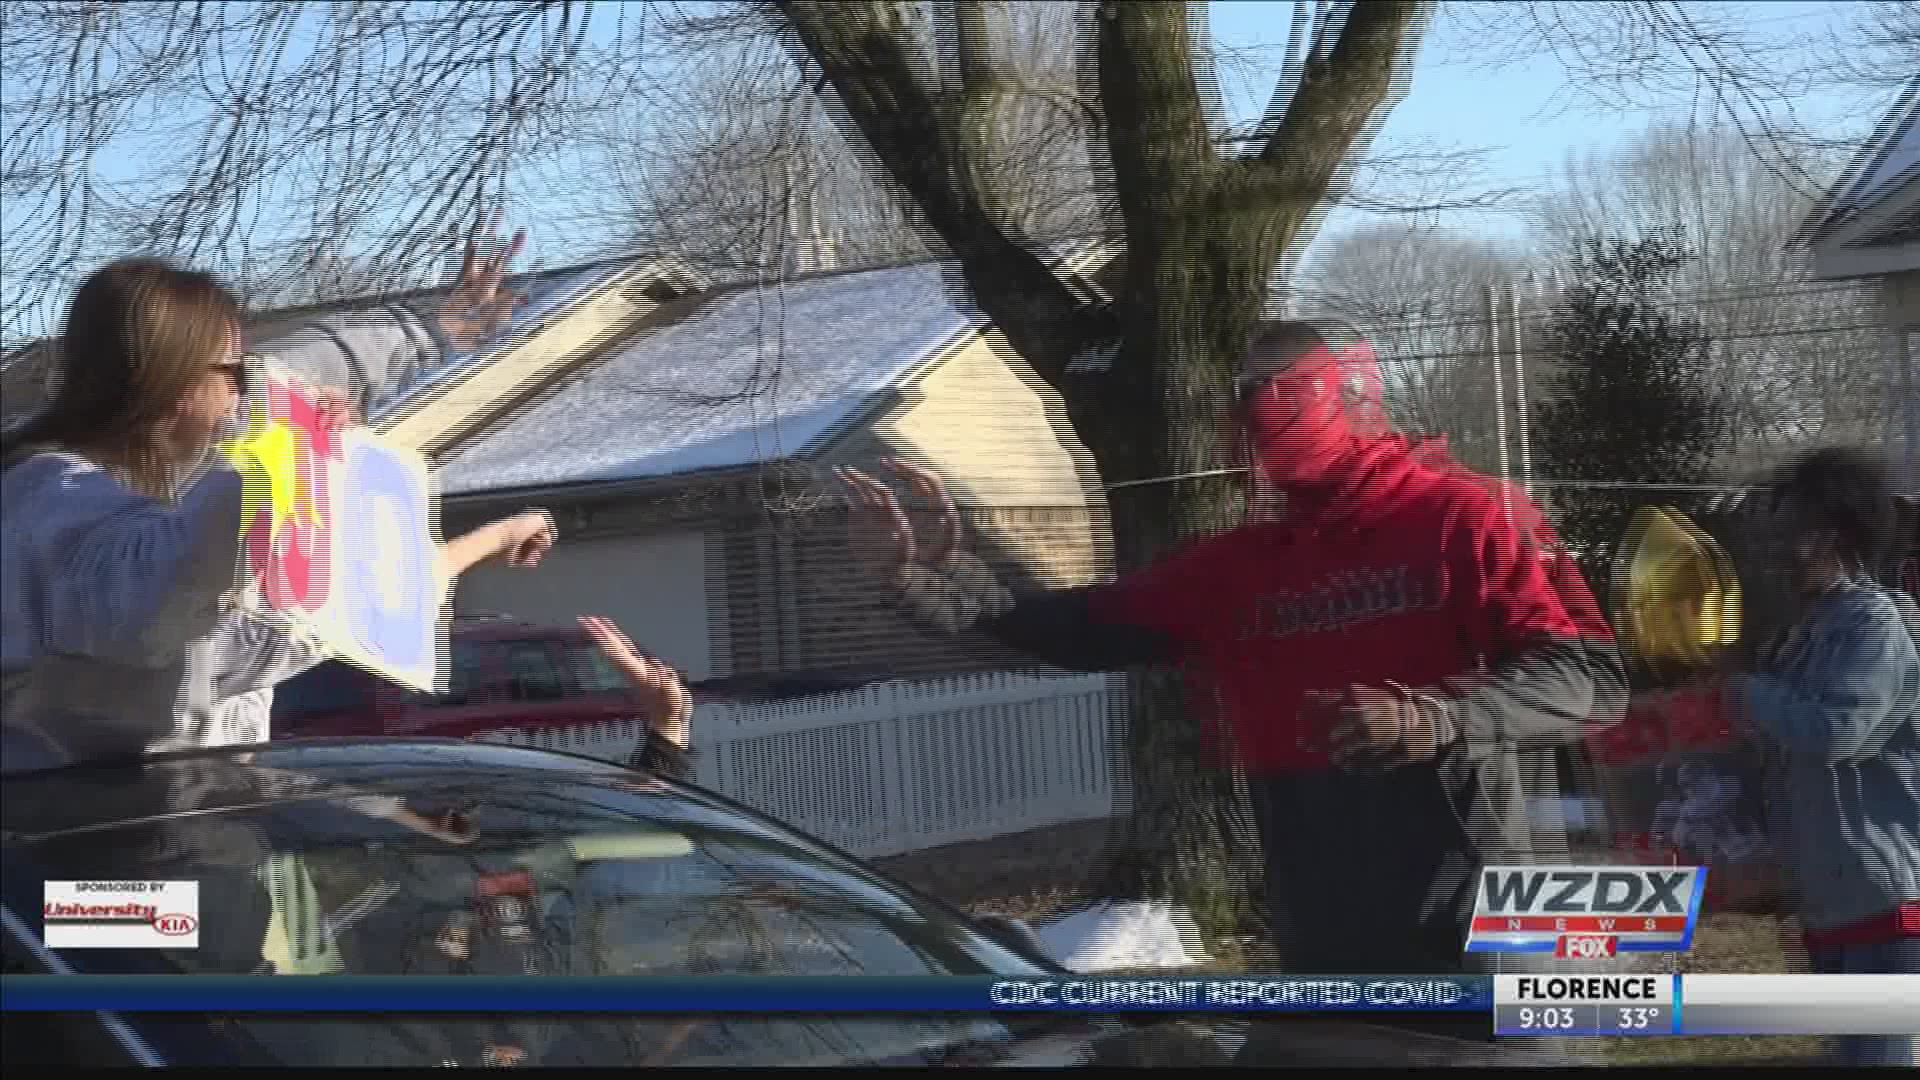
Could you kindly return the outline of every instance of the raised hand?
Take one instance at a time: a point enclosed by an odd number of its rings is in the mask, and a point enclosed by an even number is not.
[[[532,510],[481,526],[445,544],[446,572],[453,577],[458,577],[476,564],[502,557],[513,567],[535,567],[556,542],[557,532],[553,518],[545,510]]]
[[[912,519],[889,484],[857,469],[842,467],[835,470],[836,476],[848,487],[851,505],[850,542],[864,549],[878,548],[896,585],[905,590],[916,562],[940,570],[950,565],[961,543],[961,524],[957,507],[943,483],[930,471],[890,457],[880,463],[885,471],[908,486],[933,508],[934,524],[928,544],[921,544]]]
[[[651,728],[680,747],[687,747],[690,736],[689,724],[692,707],[691,695],[677,672],[667,664],[642,654],[611,620],[595,616],[580,617],[577,622],[607,657],[628,679],[647,714]]]
[[[448,293],[437,320],[450,347],[456,352],[469,352],[497,335],[509,322],[516,306],[526,299],[503,285],[507,266],[523,251],[526,239],[525,229],[517,230],[510,241],[502,242],[494,233],[503,215],[497,212],[490,217],[482,214],[468,237],[458,278]]]
[[[330,430],[339,431],[362,424],[364,420],[351,394],[338,387],[322,387],[315,390],[314,401],[322,421]]]
[[[956,504],[942,481],[930,470],[914,465],[898,457],[889,457],[881,463],[893,475],[906,483],[932,510],[932,527],[928,543],[922,546],[920,554],[925,564],[938,568],[945,568],[951,564],[962,543],[962,523]]]

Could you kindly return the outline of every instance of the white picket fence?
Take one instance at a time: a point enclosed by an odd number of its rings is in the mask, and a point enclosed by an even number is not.
[[[691,720],[699,783],[863,857],[878,857],[1108,815],[1113,810],[1114,788],[1109,747],[1116,705],[1124,699],[1122,682],[1113,675],[1053,677],[990,673],[921,681],[894,681],[842,692],[758,704],[701,706]],[[583,727],[491,732],[487,740],[555,749],[624,763],[642,733],[637,722],[624,721]]]

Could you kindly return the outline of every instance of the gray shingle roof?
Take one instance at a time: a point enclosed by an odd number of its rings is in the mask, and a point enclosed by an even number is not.
[[[521,411],[448,458],[440,473],[444,492],[454,494],[637,479],[764,462],[792,456],[861,415],[939,348],[985,324],[976,312],[956,306],[947,263],[925,263],[722,293],[685,321],[647,333],[546,398]]]
[[[1916,76],[1907,86],[1895,106],[1864,145],[1849,168],[1803,228],[1803,234],[1809,241],[1824,236],[1920,175],[1920,76]]]

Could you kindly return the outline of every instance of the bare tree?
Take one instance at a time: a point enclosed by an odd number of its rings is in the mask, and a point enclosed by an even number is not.
[[[1920,7],[1906,0],[1858,0],[1847,6],[1852,17],[1844,21],[1840,29],[1830,29],[1810,42],[1809,54],[1826,75],[1842,83],[1890,94],[1897,92],[1912,82],[1920,70]]]
[[[519,166],[553,156],[570,141],[573,126],[614,100],[628,102],[647,95],[646,9],[639,6],[458,1],[426,5],[22,0],[0,18],[6,105],[0,124],[0,192],[7,200],[1,255],[0,339],[16,341],[45,329],[49,303],[93,263],[132,249],[167,253],[229,273],[264,296],[289,296],[293,280],[325,282],[327,267],[358,265],[352,287],[417,285],[438,269],[445,233],[481,204],[513,203]]]
[[[1845,150],[1852,140],[1817,127],[1795,107],[1810,91],[1834,84],[1832,65],[1819,59],[1806,34],[1777,33],[1769,18],[1742,5],[1685,3],[1678,0],[1594,0],[1580,3],[1458,3],[1445,6],[1456,29],[1473,36],[1481,66],[1496,69],[1549,55],[1571,75],[1563,96],[1545,105],[1563,110],[1578,103],[1611,111],[1646,111],[1681,118],[1689,131],[1718,127],[1735,132],[1757,158],[1805,199],[1820,195],[1823,176],[1808,169],[1808,150]]]
[[[864,145],[844,139],[818,90],[783,54],[778,19],[763,9],[745,9],[719,27],[710,20],[665,17],[662,24],[676,30],[689,75],[675,94],[699,107],[627,110],[608,114],[591,134],[601,174],[609,179],[597,216],[626,225],[639,243],[673,250],[719,276],[751,275],[795,264],[794,237],[815,227],[838,265],[865,265],[933,254],[890,185],[864,161]],[[1094,117],[1076,85],[1071,6],[998,3],[967,9],[980,23],[975,32],[991,38],[1006,81],[996,98],[953,122],[955,132],[975,145],[976,182],[1028,236],[1096,236],[1103,218],[1090,151]],[[914,61],[926,79],[960,47],[951,3],[904,6],[915,43]]]
[[[1495,344],[1489,293],[1519,281],[1526,269],[1526,259],[1493,243],[1410,219],[1359,228],[1322,242],[1310,267],[1303,274],[1306,311],[1344,317],[1367,333],[1386,365],[1389,401],[1403,430],[1447,437],[1464,461],[1484,465],[1494,457],[1491,369]]]
[[[1790,178],[1793,173],[1813,178],[1823,187],[1839,170],[1837,155],[1808,147],[1774,147],[1768,160],[1737,128],[1656,123],[1619,152],[1570,160],[1535,206],[1536,237],[1553,259],[1570,260],[1596,239],[1649,237],[1677,224],[1695,256],[1674,267],[1666,291],[1714,342],[1704,362],[1738,439],[1730,466],[1754,468],[1770,460],[1775,450],[1817,439],[1858,437],[1847,422],[1883,409],[1885,368],[1871,314],[1872,291],[1858,283],[1811,282],[1803,254],[1787,242],[1817,204],[1815,196]],[[1785,156],[1794,162],[1790,175],[1775,167]]]

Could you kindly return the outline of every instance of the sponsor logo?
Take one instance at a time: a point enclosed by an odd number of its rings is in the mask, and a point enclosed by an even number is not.
[[[199,930],[198,883],[190,881],[48,881],[44,883],[42,916],[45,944],[51,949],[84,949],[197,948]]]

